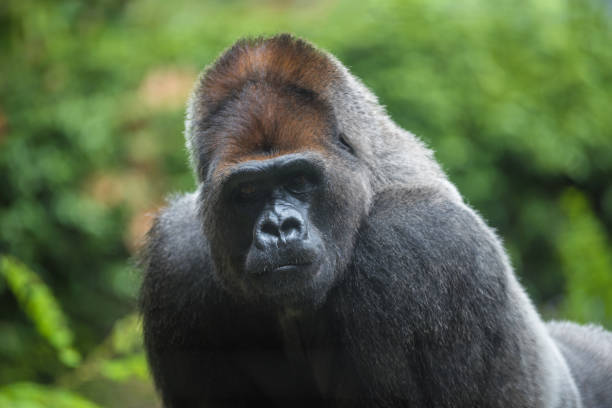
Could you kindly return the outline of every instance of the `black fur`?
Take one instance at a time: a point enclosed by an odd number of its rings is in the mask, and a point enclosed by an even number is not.
[[[334,59],[299,41],[285,36],[239,43],[241,55],[223,58],[223,73],[233,72],[232,81],[239,83],[236,76],[266,69],[266,57],[278,62],[282,54],[311,53],[308,59],[327,60],[328,81],[310,85],[303,75],[291,85],[289,73],[277,86],[307,88],[311,100],[323,99],[333,109],[321,113],[321,121],[334,121],[327,139],[315,140],[301,151],[243,151],[253,162],[228,159],[222,154],[233,136],[205,149],[207,172],[198,171],[199,191],[176,198],[157,218],[141,260],[145,271],[141,294],[145,343],[153,375],[166,407],[250,406],[264,402],[266,406],[546,407],[612,407],[612,335],[600,329],[561,323],[544,325],[515,278],[499,240],[476,213],[465,204],[425,148],[414,136],[397,128],[378,106],[374,97]],[[257,238],[257,219],[273,200],[304,215],[301,242],[313,234],[320,236],[320,274],[275,293],[274,279],[262,289],[244,268],[247,251],[265,251],[259,263],[282,255],[274,245],[254,250],[251,241]],[[196,90],[191,103],[187,131],[195,168],[199,169],[201,138],[215,138],[197,126],[215,113],[196,106],[205,94],[209,104],[215,104],[210,95],[229,93],[228,88],[206,89],[219,75],[214,65]],[[308,196],[276,192],[283,175],[274,171],[285,158],[297,157],[321,174]],[[236,173],[245,167],[273,193],[248,210],[231,202]],[[262,140],[281,147],[279,134],[267,135]],[[250,120],[249,111],[237,111],[242,122]],[[214,132],[224,132],[221,122]],[[227,129],[240,129],[234,122]]]

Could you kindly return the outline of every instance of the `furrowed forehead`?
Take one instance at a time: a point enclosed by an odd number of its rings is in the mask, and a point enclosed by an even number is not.
[[[335,120],[331,109],[325,102],[309,91],[293,87],[283,87],[263,82],[252,82],[245,85],[238,95],[230,99],[210,119],[204,139],[209,151],[214,153],[219,161],[217,171],[221,171],[231,165],[249,160],[261,160],[280,155],[305,151],[325,151],[326,140],[335,132]]]
[[[340,74],[328,56],[303,41],[286,35],[265,39],[241,40],[227,51],[206,71],[194,93],[191,106],[193,130],[198,136],[196,141],[198,158],[199,174],[203,175],[214,156],[215,173],[221,172],[229,166],[244,160],[256,160],[283,154],[307,150],[324,151],[325,138],[335,131],[335,121],[331,106],[325,101],[330,85]]]

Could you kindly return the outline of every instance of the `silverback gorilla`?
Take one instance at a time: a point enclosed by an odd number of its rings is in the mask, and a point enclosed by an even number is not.
[[[416,137],[393,123],[372,93],[334,57],[288,35],[238,41],[202,74],[188,105],[185,136],[197,180],[197,191],[173,199],[157,218],[143,253],[144,281],[140,292],[145,344],[153,375],[166,407],[266,406],[463,407],[612,407],[612,334],[594,326],[543,322],[514,275],[498,237],[464,201],[434,159],[430,150]]]

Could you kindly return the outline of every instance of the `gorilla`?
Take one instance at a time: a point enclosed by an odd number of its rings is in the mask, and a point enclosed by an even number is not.
[[[581,326],[566,322],[544,323],[515,277],[499,239],[476,212],[466,204],[421,140],[392,122],[373,94],[334,57],[291,35],[240,40],[202,73],[188,104],[185,133],[197,184],[197,191],[174,198],[158,216],[148,236],[141,260],[144,271],[140,299],[145,345],[154,380],[166,407],[265,406],[462,407],[612,407],[612,334],[596,326]]]

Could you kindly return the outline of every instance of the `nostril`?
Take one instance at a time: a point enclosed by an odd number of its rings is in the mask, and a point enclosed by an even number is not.
[[[281,231],[279,231],[278,225],[272,221],[271,220],[267,220],[261,225],[260,230],[262,233],[270,235],[277,237],[281,237],[280,236]]]
[[[290,217],[286,219],[282,222],[281,228],[281,232],[286,234],[291,232],[294,231],[298,232],[301,231],[303,226],[301,221],[298,219],[294,217]]]
[[[306,238],[306,229],[304,223],[300,218],[296,217],[288,217],[282,222],[281,227],[281,240],[285,242],[294,241],[300,241]]]
[[[301,241],[307,239],[307,227],[302,217],[295,209],[284,206],[268,212],[263,215],[256,224],[253,237],[255,245],[260,249],[277,247]]]

